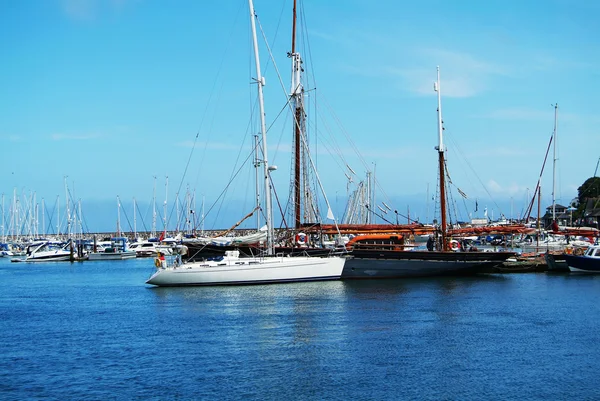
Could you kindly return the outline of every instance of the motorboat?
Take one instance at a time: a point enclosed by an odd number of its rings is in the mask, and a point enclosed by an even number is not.
[[[74,256],[71,246],[71,242],[64,243],[52,241],[38,241],[29,245],[26,250],[26,259],[12,259],[12,261],[35,262],[71,261]]]
[[[88,260],[120,260],[134,258],[137,256],[136,251],[129,248],[127,238],[123,237],[115,237],[108,241],[104,241],[103,243],[97,244],[95,252],[91,252],[88,256]]]
[[[130,245],[129,249],[135,252],[136,257],[153,257],[157,255],[158,251],[158,243],[150,241],[138,241],[140,242],[135,242]],[[168,251],[162,250],[166,253]]]
[[[577,255],[573,254],[564,256],[567,264],[571,272],[594,273],[600,273],[600,245],[596,244],[587,248],[583,255]]]

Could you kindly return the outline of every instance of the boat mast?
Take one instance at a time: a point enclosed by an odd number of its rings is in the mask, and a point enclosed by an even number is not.
[[[152,230],[151,235],[153,238],[156,237],[156,180],[157,176],[154,176],[153,195],[153,215]]]
[[[137,241],[137,237],[136,220],[136,201],[134,196],[133,201],[133,221],[134,241]]]
[[[164,214],[163,219],[163,223],[164,229],[163,238],[165,238],[167,234],[167,208],[168,188],[168,176],[166,176],[165,191],[165,199],[163,207],[163,212]]]
[[[69,199],[67,183],[67,176],[65,176],[64,179],[65,183],[66,203],[66,207],[67,227],[67,238],[71,239],[71,220],[69,204]]]
[[[552,198],[552,214],[553,222],[557,221],[556,220],[556,213],[555,211],[556,207],[555,191],[556,173],[556,160],[557,162],[556,153],[556,147],[557,125],[557,118],[558,106],[557,102],[554,106],[555,110],[554,122],[553,139],[553,175]]]
[[[447,251],[446,224],[446,208],[445,185],[445,167],[443,137],[443,125],[441,103],[440,69],[438,65],[437,70],[437,80],[434,85],[434,89],[437,93],[438,106],[437,111],[439,145],[435,148],[438,150],[439,162],[440,198],[441,230],[442,251]]]
[[[42,233],[44,237],[46,237],[45,226],[45,202],[44,198],[42,198],[41,203],[42,225]]]
[[[121,197],[117,196],[118,207],[117,220],[117,237],[121,237],[121,232],[120,215],[121,205],[120,198]]]
[[[256,203],[256,207],[260,207],[260,186],[259,169],[260,165],[259,148],[259,137],[256,133],[254,136],[255,158],[254,162],[255,172],[255,189]],[[257,230],[260,230],[260,213],[256,213],[256,224]]]
[[[297,18],[296,5],[297,1],[294,0],[293,5],[292,38],[292,43],[291,52],[288,56],[292,59],[291,90],[291,100],[294,112],[294,216],[295,228],[299,229],[301,225],[301,146],[302,124],[304,112],[303,107],[303,97],[302,99],[303,89],[301,83],[301,67],[302,61],[299,53],[296,53],[296,22]]]
[[[260,62],[256,30],[255,17],[255,13],[252,0],[248,0],[249,4],[253,42],[256,70],[256,80],[258,87],[259,107],[261,128],[262,140],[263,163],[265,186],[266,226],[267,224],[267,255],[273,255],[273,235],[271,193],[271,184],[268,160],[266,127],[263,94],[263,88],[265,81],[261,74]]]
[[[4,243],[6,242],[5,229],[5,223],[4,225],[5,220],[5,216],[4,199],[4,194],[3,192],[1,196],[2,198],[2,220],[1,224],[2,228],[2,242]]]
[[[56,233],[58,237],[60,234],[60,197],[61,196],[57,195],[57,202],[56,200],[57,208],[57,231]]]

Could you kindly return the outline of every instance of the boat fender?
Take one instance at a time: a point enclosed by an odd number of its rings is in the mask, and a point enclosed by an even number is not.
[[[158,268],[162,267],[162,264],[160,259],[159,258],[155,258],[155,266]]]
[[[456,251],[460,249],[460,243],[456,240],[451,240],[450,243],[450,248],[452,251]]]
[[[296,243],[300,245],[302,245],[306,244],[306,234],[302,233],[298,233],[296,236]]]

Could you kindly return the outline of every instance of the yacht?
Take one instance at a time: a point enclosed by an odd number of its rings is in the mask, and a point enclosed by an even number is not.
[[[12,259],[12,261],[37,262],[64,261],[70,261],[73,257],[73,253],[70,248],[70,242],[62,243],[51,241],[38,241],[29,245],[26,250],[26,259]]]

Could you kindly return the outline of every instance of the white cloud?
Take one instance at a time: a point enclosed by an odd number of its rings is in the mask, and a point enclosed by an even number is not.
[[[492,81],[499,76],[510,76],[508,68],[479,59],[467,53],[436,49],[426,49],[413,50],[414,54],[410,58],[420,66],[416,68],[407,68],[387,66],[382,69],[383,73],[402,78],[398,86],[418,95],[434,95],[433,83],[436,79],[436,66],[440,66],[441,87],[441,96],[463,98],[476,96],[489,89],[492,85]]]
[[[486,187],[489,191],[493,193],[511,196],[517,195],[521,195],[527,192],[528,188],[517,184],[513,182],[507,185],[502,185],[493,179],[490,179],[487,184]]]

